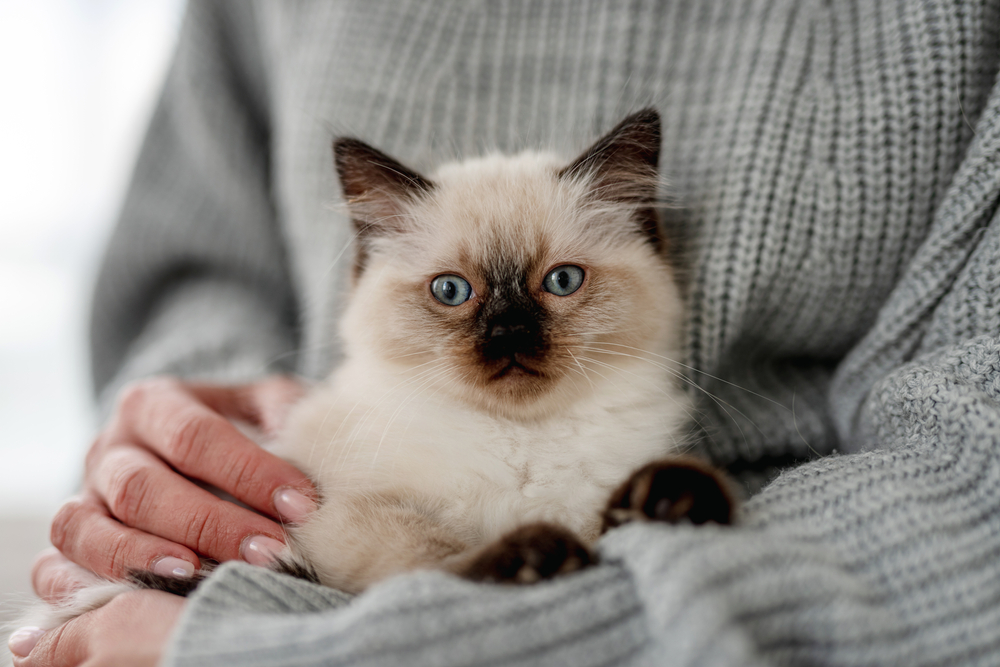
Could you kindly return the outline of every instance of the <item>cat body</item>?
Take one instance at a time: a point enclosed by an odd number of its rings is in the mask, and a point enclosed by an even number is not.
[[[559,524],[591,543],[600,533],[600,513],[612,490],[643,464],[677,450],[675,441],[687,420],[687,402],[671,360],[677,358],[682,305],[670,267],[634,219],[633,206],[594,197],[592,176],[560,176],[565,163],[552,155],[530,152],[511,157],[497,155],[444,166],[431,176],[432,188],[418,192],[389,192],[373,173],[363,177],[381,188],[377,196],[395,200],[374,202],[380,219],[391,219],[391,230],[368,229],[367,248],[341,328],[346,360],[331,378],[297,405],[274,452],[296,464],[316,481],[324,502],[304,525],[291,531],[293,551],[313,566],[323,584],[356,591],[385,576],[417,567],[456,566],[478,547],[527,522],[546,521]],[[473,295],[456,307],[438,302],[427,287],[439,275],[463,276]],[[583,267],[583,283],[571,294],[555,295],[542,288],[548,273],[561,266]],[[531,331],[502,354],[490,354],[491,334],[510,320]]]

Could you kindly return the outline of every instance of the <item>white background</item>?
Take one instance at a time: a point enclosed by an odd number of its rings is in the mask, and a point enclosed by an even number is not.
[[[182,6],[181,0],[0,0],[0,519],[48,516],[76,486],[82,456],[94,431],[85,339],[89,294],[101,248],[113,221],[175,38]],[[18,546],[0,536],[10,549]]]
[[[78,484],[82,458],[95,429],[85,340],[89,295],[103,244],[114,221],[144,129],[162,81],[179,23],[183,0],[0,0],[0,627],[17,617],[30,596],[29,573],[33,555],[47,544],[49,517]],[[7,664],[6,633],[0,632],[0,664]]]

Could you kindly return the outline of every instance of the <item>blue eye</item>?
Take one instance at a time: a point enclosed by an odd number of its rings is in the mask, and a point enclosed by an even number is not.
[[[457,306],[468,300],[472,294],[472,289],[470,284],[464,279],[456,275],[442,275],[435,278],[431,283],[430,288],[432,293],[437,300],[446,305],[453,306]]]
[[[584,270],[580,267],[572,265],[564,265],[555,268],[547,275],[543,282],[543,288],[547,291],[558,296],[567,296],[577,291],[583,283],[585,275]]]

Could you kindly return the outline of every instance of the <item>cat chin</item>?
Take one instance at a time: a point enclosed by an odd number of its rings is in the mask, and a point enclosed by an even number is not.
[[[580,386],[567,381],[565,375],[559,378],[548,376],[535,376],[524,373],[510,373],[503,377],[489,381],[464,394],[463,399],[477,409],[493,417],[518,422],[534,422],[555,417],[563,413],[581,399],[583,391],[590,388],[585,384]]]

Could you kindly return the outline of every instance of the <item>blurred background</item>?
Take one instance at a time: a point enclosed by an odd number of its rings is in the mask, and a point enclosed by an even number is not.
[[[75,491],[84,452],[95,428],[86,349],[86,320],[91,288],[104,241],[114,221],[145,126],[167,66],[183,8],[181,0],[0,0],[0,301],[0,617],[0,624],[9,618],[11,603],[29,592],[28,571],[33,554],[48,544],[48,520],[63,499]]]

